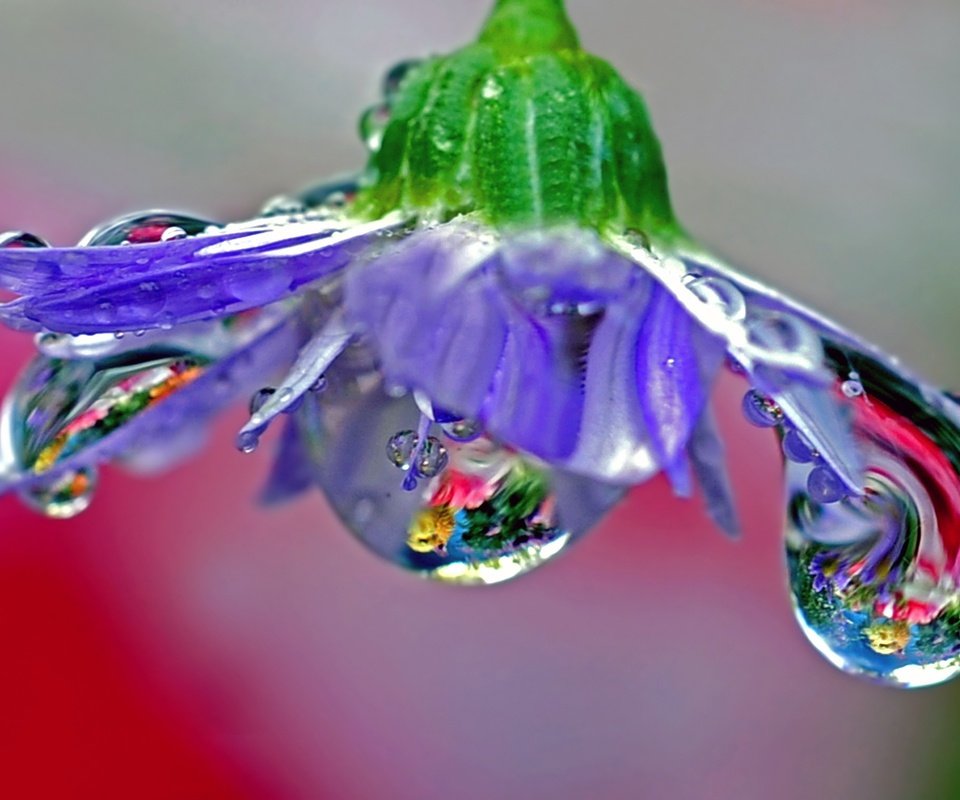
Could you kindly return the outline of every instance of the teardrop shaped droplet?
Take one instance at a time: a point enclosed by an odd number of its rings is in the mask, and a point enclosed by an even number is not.
[[[47,482],[28,485],[19,491],[20,498],[28,506],[50,517],[61,519],[66,519],[75,516],[88,508],[95,492],[98,476],[96,468],[88,466],[65,472]]]
[[[624,490],[558,472],[483,435],[462,443],[447,435],[436,422],[431,425],[426,447],[419,448],[415,426],[421,414],[411,395],[393,399],[366,375],[358,379],[345,378],[343,369],[335,365],[337,392],[308,396],[297,417],[304,429],[318,432],[307,439],[316,475],[334,509],[359,540],[392,563],[443,581],[459,583],[495,583],[518,576],[543,563],[592,526],[622,495]],[[416,480],[405,492],[404,477]]]
[[[155,348],[144,351],[129,351],[101,359],[64,360],[40,356],[33,361],[18,382],[3,418],[4,434],[12,444],[18,470],[39,475],[61,466],[69,459],[98,446],[100,442],[178,389],[190,383],[202,374],[210,362],[202,356],[180,352],[166,352]]]
[[[161,242],[201,233],[213,223],[209,221],[175,212],[157,211],[151,210],[132,213],[120,216],[98,226],[87,233],[79,242],[79,246],[112,246],[124,244],[141,244]]]
[[[371,152],[379,151],[383,136],[390,119],[390,107],[385,104],[378,104],[368,108],[362,115],[359,122],[359,130],[361,138]]]
[[[850,394],[838,377],[837,392],[852,408],[854,433],[866,465],[863,496],[850,496],[826,465],[787,459],[788,515],[786,530],[787,560],[796,615],[807,638],[834,665],[850,673],[894,686],[917,687],[942,683],[960,673],[960,594],[957,589],[960,570],[960,413],[945,413],[950,400],[941,394],[933,404],[929,395],[866,356],[857,356],[860,391]]]

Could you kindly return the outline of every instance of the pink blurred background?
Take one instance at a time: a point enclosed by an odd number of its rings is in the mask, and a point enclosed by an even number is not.
[[[555,562],[515,583],[480,591],[430,585],[383,564],[349,538],[318,494],[281,510],[261,511],[252,501],[268,464],[268,453],[242,457],[231,444],[242,410],[219,422],[203,455],[161,479],[143,480],[108,471],[90,511],[70,522],[48,521],[0,498],[0,796],[15,798],[741,798],[960,797],[952,731],[960,706],[960,685],[911,693],[881,690],[836,673],[809,648],[792,622],[781,562],[781,491],[776,443],[738,418],[738,386],[731,380],[718,392],[746,532],[735,544],[709,529],[698,502],[675,501],[659,479],[637,490],[589,537]],[[954,1],[782,0],[569,1],[584,41],[644,89],[668,157],[676,207],[687,225],[732,258],[881,343],[939,382],[960,387],[957,316],[960,186],[960,9]],[[404,57],[449,49],[471,37],[487,9],[485,2],[301,2],[5,0],[0,7],[0,229],[24,228],[66,244],[103,219],[139,207],[177,207],[224,218],[249,215],[267,196],[361,164],[355,117],[375,96],[381,71]],[[29,339],[3,332],[0,383],[6,389],[31,350]]]

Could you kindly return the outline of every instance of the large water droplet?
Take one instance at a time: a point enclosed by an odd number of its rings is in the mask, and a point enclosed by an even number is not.
[[[855,437],[866,466],[863,495],[849,495],[825,465],[787,460],[788,510],[786,537],[788,568],[797,617],[807,638],[835,667],[891,686],[914,687],[938,684],[960,673],[960,487],[960,432],[954,420],[926,399],[924,392],[864,356],[857,365],[862,392],[850,396],[838,378],[837,393],[853,408]]]
[[[126,244],[139,244],[154,243],[203,233],[213,222],[175,212],[150,210],[123,215],[102,224],[88,232],[79,242],[79,246],[106,246]]]
[[[98,475],[95,467],[82,467],[58,475],[47,482],[29,485],[19,491],[19,496],[25,504],[46,515],[54,518],[65,519],[75,516],[88,508],[96,488]]]
[[[191,354],[166,352],[157,348],[144,351],[129,351],[101,359],[65,360],[37,357],[17,383],[3,418],[4,434],[12,446],[18,469],[40,475],[62,465],[79,454],[99,446],[100,442],[170,394],[200,377],[209,362],[205,358]]]
[[[320,483],[341,519],[365,545],[397,565],[444,581],[460,583],[495,583],[520,575],[554,556],[573,538],[589,529],[622,494],[622,490],[560,473],[483,435],[468,442],[457,442],[433,423],[427,442],[436,442],[429,465],[422,463],[426,447],[418,449],[418,435],[412,428],[421,415],[412,397],[390,398],[379,385],[359,378],[353,391],[347,390],[341,366],[335,365],[338,392],[309,396],[297,416],[305,429],[319,431],[310,452]],[[402,485],[404,475],[415,478],[407,492]],[[435,458],[443,447],[445,458]]]

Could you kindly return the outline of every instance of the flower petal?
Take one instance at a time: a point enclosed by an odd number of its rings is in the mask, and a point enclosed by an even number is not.
[[[396,214],[374,222],[349,224],[328,219],[311,220],[267,219],[230,227],[214,233],[154,244],[97,247],[0,249],[0,272],[6,286],[24,295],[0,306],[0,320],[13,327],[36,330],[42,328],[76,334],[166,328],[176,324],[221,317],[281,300],[302,286],[339,272],[387,231],[400,227],[404,221]]]

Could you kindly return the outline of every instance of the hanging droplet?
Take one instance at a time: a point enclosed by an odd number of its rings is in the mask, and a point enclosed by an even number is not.
[[[750,390],[744,396],[742,403],[743,414],[750,423],[759,427],[775,427],[783,421],[783,413],[773,400],[755,390]]]
[[[95,467],[83,467],[78,469],[68,471],[57,476],[48,482],[32,484],[20,490],[19,495],[22,501],[32,508],[50,517],[61,519],[66,519],[75,516],[88,508],[96,488],[98,475]]]
[[[412,430],[402,430],[392,435],[387,441],[387,458],[393,465],[405,471],[410,469],[419,438],[416,432]]]
[[[261,409],[268,399],[276,393],[276,389],[272,387],[263,387],[255,392],[250,398],[249,407],[249,412],[251,415],[255,414]]]
[[[143,211],[121,216],[100,225],[88,232],[79,242],[79,246],[114,246],[124,244],[144,244],[165,241],[203,233],[213,222],[175,212],[157,211]]]
[[[460,419],[450,422],[441,423],[441,428],[446,436],[454,441],[461,442],[469,442],[479,437],[483,431],[482,425],[476,421],[464,419]]]
[[[258,447],[260,442],[260,432],[252,430],[238,432],[236,439],[236,446],[239,451],[245,454],[253,453]]]
[[[812,462],[817,455],[801,432],[795,429],[790,429],[785,434],[782,441],[782,449],[785,456],[790,460],[800,464]]]
[[[940,683],[960,673],[960,474],[960,431],[953,416],[940,411],[947,398],[929,403],[929,392],[904,381],[888,369],[865,356],[844,354],[844,359],[855,358],[863,391],[871,398],[870,403],[851,402],[855,438],[866,465],[863,495],[850,495],[829,468],[818,462],[787,461],[788,513],[786,532],[787,559],[796,615],[807,638],[833,664],[850,673],[891,685],[912,688]],[[850,398],[838,379],[838,395]]]
[[[164,354],[159,348],[145,351],[128,351],[100,359],[65,360],[37,357],[18,382],[3,421],[19,470],[39,475],[54,469],[78,454],[99,445],[101,441],[178,389],[200,377],[210,362],[202,356],[180,352]]]
[[[385,99],[389,101],[393,99],[398,92],[405,78],[417,67],[423,62],[418,59],[409,59],[400,62],[391,67],[385,74],[382,83],[382,92]]]
[[[418,477],[430,478],[434,477],[443,471],[449,460],[448,452],[440,440],[433,436],[428,436],[422,447],[415,454],[416,458],[413,466]]]
[[[746,302],[740,290],[731,282],[723,278],[712,277],[694,277],[684,282],[687,288],[703,302],[720,308],[726,317],[733,320],[743,320],[746,316]]]
[[[369,107],[362,115],[359,124],[359,130],[361,138],[371,152],[379,151],[383,136],[390,119],[390,107],[384,103]]]
[[[393,399],[376,383],[363,382],[362,394],[342,399],[331,392],[317,396],[315,404],[306,404],[300,415],[305,424],[322,430],[310,452],[313,466],[327,497],[343,521],[363,543],[393,563],[440,580],[459,583],[494,583],[518,576],[557,554],[571,539],[590,528],[621,495],[624,490],[558,472],[497,443],[487,436],[478,436],[469,442],[459,442],[445,434],[428,437],[420,450],[416,431],[403,428],[419,415],[411,395]],[[405,484],[398,481],[397,468],[405,470]]]

